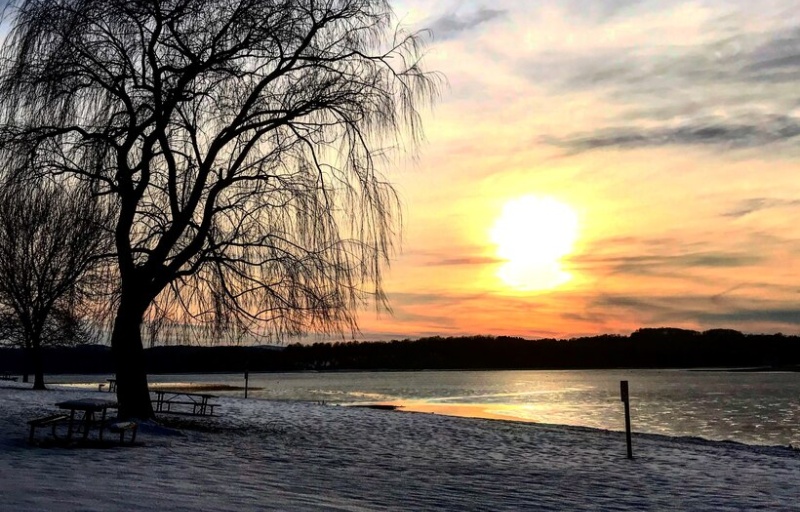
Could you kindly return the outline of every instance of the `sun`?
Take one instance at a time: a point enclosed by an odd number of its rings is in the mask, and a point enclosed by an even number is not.
[[[548,290],[560,286],[571,279],[571,275],[562,268],[561,259],[571,253],[578,236],[579,223],[577,213],[568,205],[551,197],[524,196],[506,202],[490,233],[492,243],[496,245],[496,255],[505,262],[498,271],[498,275],[506,284],[519,290],[529,291]]]

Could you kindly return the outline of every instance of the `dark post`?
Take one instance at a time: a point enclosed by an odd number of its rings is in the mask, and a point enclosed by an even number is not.
[[[248,393],[249,373],[248,369],[245,369],[244,374],[245,382],[245,386],[244,397],[246,398],[248,397]]]
[[[628,381],[621,381],[620,384],[621,396],[621,400],[624,404],[627,448],[627,458],[633,459],[632,448],[631,427],[629,397],[629,390]]]

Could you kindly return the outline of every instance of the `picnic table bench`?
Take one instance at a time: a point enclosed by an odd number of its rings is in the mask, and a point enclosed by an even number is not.
[[[214,416],[214,409],[220,404],[211,403],[210,400],[218,397],[215,395],[199,393],[177,392],[163,390],[151,391],[156,395],[152,402],[155,413],[180,414],[199,416]]]
[[[120,445],[124,444],[124,440],[125,432],[130,431],[131,433],[131,437],[128,444],[133,444],[135,441],[138,425],[135,421],[116,421],[107,425],[107,427],[111,432],[115,433],[119,433],[120,437]]]
[[[28,425],[30,426],[29,443],[34,443],[35,429],[41,427],[52,427],[52,434],[54,438],[58,439],[56,432],[56,428],[60,425],[64,425],[71,416],[61,413],[54,414],[28,421]]]

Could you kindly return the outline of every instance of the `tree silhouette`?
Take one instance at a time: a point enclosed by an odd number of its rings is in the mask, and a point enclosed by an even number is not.
[[[152,417],[144,367],[141,333],[142,319],[156,311],[176,321],[208,326],[213,330],[242,329],[291,334],[307,330],[356,329],[355,310],[370,297],[384,303],[380,274],[392,246],[398,212],[394,190],[377,167],[392,148],[411,149],[420,137],[419,106],[435,99],[438,80],[420,69],[420,37],[393,29],[393,15],[386,0],[30,0],[16,2],[10,15],[11,30],[4,44],[0,91],[5,145],[13,164],[79,177],[118,205],[115,240],[120,287],[111,343],[116,364],[120,413],[124,416]]]
[[[108,254],[110,238],[105,226],[108,214],[84,185],[69,187],[49,180],[22,180],[8,176],[0,185],[0,333],[6,342],[22,347],[34,375],[34,389],[44,389],[41,349],[43,345],[66,344],[78,338],[85,339],[91,335],[76,316],[92,284],[93,272],[102,262],[102,255]]]

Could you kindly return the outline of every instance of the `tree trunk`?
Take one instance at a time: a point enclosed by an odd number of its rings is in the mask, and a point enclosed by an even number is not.
[[[29,378],[31,363],[31,359],[30,348],[24,345],[22,347],[22,383],[29,383]]]
[[[111,339],[112,353],[116,368],[117,394],[119,405],[119,417],[125,418],[152,419],[154,415],[149,393],[141,334],[141,326],[143,318],[143,311],[138,312],[139,308],[126,307],[126,301],[122,299],[115,321]]]
[[[32,342],[32,349],[31,353],[32,357],[32,363],[34,375],[34,381],[33,390],[44,390],[46,389],[44,381],[43,359],[41,347],[41,340]]]
[[[29,376],[31,372],[31,349],[27,346],[23,344],[22,347],[22,382],[26,383],[30,382]]]

